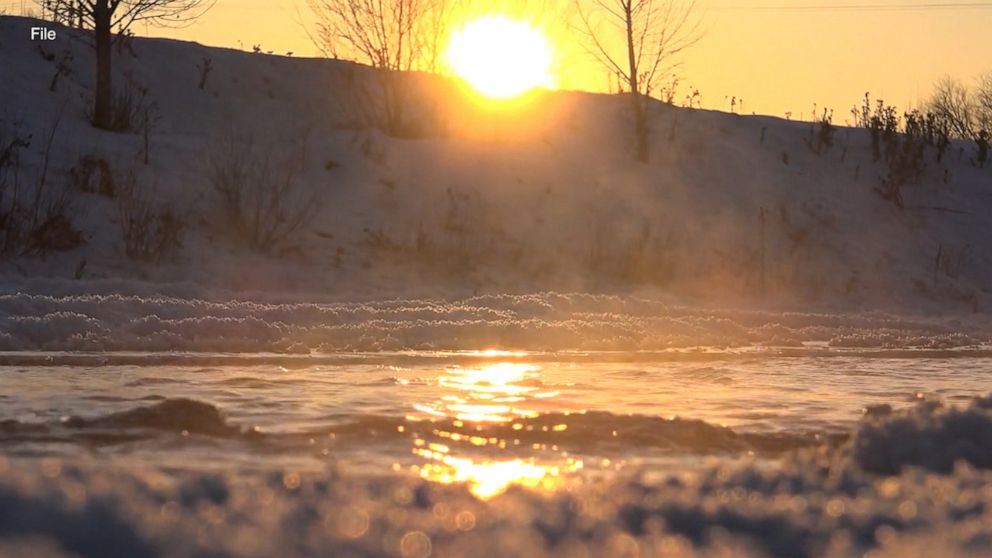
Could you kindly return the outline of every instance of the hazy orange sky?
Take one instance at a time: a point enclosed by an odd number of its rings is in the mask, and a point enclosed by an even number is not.
[[[926,97],[933,82],[945,73],[971,82],[980,72],[992,70],[992,2],[911,0],[698,0],[699,13],[706,33],[702,41],[684,56],[683,77],[684,92],[690,86],[700,89],[705,107],[727,110],[733,95],[744,100],[744,112],[781,115],[790,111],[794,118],[809,117],[813,104],[835,108],[838,123],[848,118],[850,109],[868,91],[902,108],[919,104]],[[205,44],[249,49],[255,44],[278,53],[294,52],[298,56],[313,55],[317,52],[301,25],[309,18],[305,0],[218,0],[213,10],[187,29],[136,29],[141,34],[163,35],[199,41]],[[556,42],[561,51],[561,87],[582,89],[603,88],[606,74],[591,62],[576,46],[561,38],[556,30]],[[572,0],[559,0],[539,5],[568,7]]]

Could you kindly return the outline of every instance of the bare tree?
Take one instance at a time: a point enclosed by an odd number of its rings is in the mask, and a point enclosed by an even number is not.
[[[977,123],[981,130],[992,133],[992,71],[989,71],[979,77],[977,83],[975,94],[976,115]]]
[[[87,4],[82,0],[41,0],[38,2],[44,19],[70,27],[80,28],[84,27],[84,18],[83,13]]]
[[[402,134],[405,126],[403,112],[404,102],[402,77],[395,72],[425,71],[435,72],[439,71],[441,53],[453,10],[463,0],[307,0],[315,19],[313,38],[316,45],[326,56],[356,61],[384,71],[375,74],[380,86],[379,95],[371,95],[363,91],[358,96],[364,98],[364,107],[375,106],[374,115],[365,115],[367,120],[381,121],[380,125],[386,132],[396,135]],[[369,99],[381,96],[381,102],[371,103]]]
[[[701,37],[699,20],[695,18],[696,0],[573,0],[578,18],[578,30],[584,37],[584,46],[591,55],[622,82],[621,86],[630,94],[634,111],[635,135],[639,160],[646,162],[648,158],[648,122],[643,99],[660,90],[660,80],[679,65],[677,56],[698,42]]]
[[[971,93],[965,84],[948,76],[941,79],[935,84],[934,91],[927,104],[929,110],[954,136],[962,138],[973,138],[976,131],[976,107]]]
[[[213,0],[38,0],[43,11],[56,21],[81,28],[93,29],[95,33],[96,73],[96,85],[94,94],[93,123],[98,128],[107,129],[111,127],[113,103],[112,62],[113,30],[124,35],[135,22],[143,21],[166,26],[181,26],[200,16],[213,5]]]
[[[392,70],[411,70],[418,60],[419,48],[416,42],[415,27],[427,0],[308,0],[311,9],[317,17],[315,43],[329,57],[352,59],[378,68]]]

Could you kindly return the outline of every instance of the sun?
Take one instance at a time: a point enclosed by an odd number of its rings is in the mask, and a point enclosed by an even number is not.
[[[454,73],[483,95],[497,99],[509,99],[539,87],[552,88],[555,81],[552,75],[553,50],[547,38],[538,30],[526,23],[501,16],[486,16],[468,23],[453,33],[447,51],[447,61]]]

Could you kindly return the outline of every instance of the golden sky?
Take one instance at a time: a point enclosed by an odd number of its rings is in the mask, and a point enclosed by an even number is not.
[[[868,91],[902,108],[920,104],[937,78],[946,74],[970,81],[981,72],[992,70],[992,2],[936,2],[932,0],[699,0],[699,14],[706,32],[701,42],[686,54],[682,71],[683,95],[690,85],[700,90],[704,107],[729,110],[731,96],[744,100],[744,112],[809,118],[813,104],[835,108],[837,123],[848,119],[850,109]],[[207,44],[249,49],[257,43],[265,50],[307,56],[317,52],[302,26],[309,16],[305,0],[218,0],[213,10],[187,29],[136,29],[140,32],[194,40]],[[606,73],[588,61],[587,57],[557,29],[549,31],[561,52],[562,88],[604,88]],[[924,6],[940,3],[957,6],[938,8]],[[569,5],[570,0],[543,3]],[[982,7],[960,5],[980,3]]]

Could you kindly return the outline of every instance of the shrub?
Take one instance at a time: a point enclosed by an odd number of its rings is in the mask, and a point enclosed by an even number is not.
[[[82,245],[84,240],[81,232],[77,230],[67,214],[66,207],[63,200],[58,200],[42,214],[41,218],[35,221],[29,229],[22,252],[23,255],[29,255],[42,256],[51,252],[67,251]]]
[[[446,189],[447,205],[441,225],[441,234],[438,241],[430,246],[444,254],[443,262],[447,271],[456,274],[470,273],[475,270],[480,262],[481,257],[494,251],[489,233],[499,228],[490,224],[489,220],[495,218],[494,214],[486,211],[486,205],[479,191],[468,188],[450,188]],[[426,239],[418,238],[418,248],[426,247]]]
[[[24,132],[19,124],[0,119],[0,255],[44,255],[50,252],[69,250],[83,244],[83,235],[74,226],[70,217],[69,190],[65,183],[53,184],[49,182],[48,169],[50,157],[60,120],[58,115],[46,136],[46,142],[42,154],[43,162],[33,182],[22,181],[22,166],[21,153],[31,146],[31,137]]]
[[[834,146],[834,139],[836,132],[836,128],[833,124],[833,112],[825,108],[818,122],[819,127],[815,135],[815,142],[810,145],[815,153],[820,154]]]
[[[954,279],[958,279],[968,260],[969,245],[958,248],[952,247],[945,247],[943,243],[939,243],[935,260],[934,275],[934,283],[937,283],[938,272],[941,272],[949,278]]]
[[[899,126],[899,120],[896,108],[885,104],[884,100],[878,99],[873,106],[871,100],[870,93],[866,93],[861,107],[853,107],[852,112],[856,126],[869,130],[871,136],[873,156],[876,161],[880,160],[883,154],[883,145],[885,149],[884,153],[888,159],[894,154]]]
[[[266,252],[292,244],[296,235],[308,226],[316,211],[316,191],[300,177],[306,163],[307,135],[303,134],[294,140],[285,142],[275,142],[272,146],[260,147],[248,136],[231,135],[212,144],[208,156],[208,180],[213,190],[218,209],[223,218],[225,228],[232,238],[254,250]],[[249,137],[241,142],[237,137]]]
[[[55,72],[50,82],[49,92],[56,92],[58,82],[60,77],[68,77],[72,72],[71,63],[73,59],[73,55],[71,51],[65,50],[59,60],[55,64]]]
[[[5,181],[13,172],[19,168],[19,154],[21,150],[30,147],[31,136],[23,132],[18,124],[8,124],[5,120],[0,120],[0,179]]]
[[[977,148],[977,153],[976,155],[978,166],[983,169],[988,159],[990,143],[990,139],[992,139],[992,134],[985,130],[979,131],[975,140]]]
[[[902,187],[919,181],[926,169],[924,158],[925,143],[921,140],[917,139],[912,136],[906,135],[899,148],[894,148],[893,155],[888,158],[888,173],[881,181],[881,187],[877,190],[883,198],[893,203],[900,209],[905,208],[902,196]]]
[[[151,125],[157,110],[156,105],[147,98],[148,89],[135,85],[130,78],[126,85],[114,94],[111,113],[109,131],[121,133],[136,133],[147,130]],[[91,123],[95,116],[91,113],[89,116]]]
[[[917,138],[922,139],[928,143],[932,144],[933,142],[928,125],[928,119],[931,115],[921,113],[917,108],[904,114],[904,118],[905,126],[904,131],[907,136],[915,139]]]
[[[376,129],[393,138],[419,138],[442,132],[446,127],[442,112],[421,95],[415,100],[417,77],[389,70],[357,71],[352,66],[344,69],[341,108],[346,117],[345,126],[360,129]]]
[[[204,90],[205,88],[210,74],[213,69],[212,60],[209,56],[204,56],[201,63],[197,65],[200,75],[198,86],[199,90]]]
[[[115,181],[111,167],[106,159],[90,156],[83,156],[69,171],[70,180],[74,190],[85,193],[93,193],[113,198],[116,194]]]
[[[912,141],[920,141],[927,145],[936,146],[937,150],[937,163],[941,162],[947,149],[950,145],[950,130],[947,123],[936,114],[929,111],[925,112],[915,109],[904,114],[905,122],[905,135]]]
[[[31,137],[22,131],[18,123],[10,123],[0,120],[0,251],[7,253],[13,252],[19,244],[23,226],[22,221],[23,217],[22,200],[23,194],[20,190],[21,172],[21,152],[30,147]]]
[[[125,256],[135,260],[159,262],[166,258],[171,257],[182,247],[182,237],[185,226],[185,220],[170,206],[159,206],[156,202],[156,189],[139,187],[135,171],[131,170],[117,175],[115,182],[119,185],[117,204],[120,230]]]

